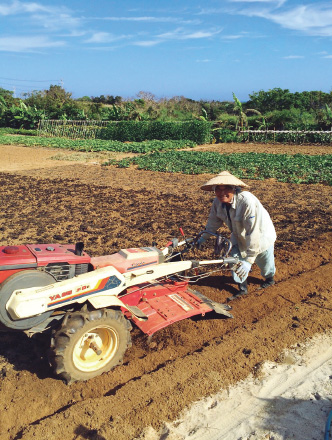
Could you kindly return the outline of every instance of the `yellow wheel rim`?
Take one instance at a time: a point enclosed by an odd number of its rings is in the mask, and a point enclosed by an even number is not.
[[[102,325],[104,326],[98,326],[90,330],[83,335],[76,344],[73,351],[73,363],[78,370],[86,372],[98,370],[102,368],[113,358],[117,351],[119,346],[119,336],[115,329],[109,326]]]

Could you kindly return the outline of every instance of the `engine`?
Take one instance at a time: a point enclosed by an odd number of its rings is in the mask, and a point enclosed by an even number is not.
[[[33,269],[46,272],[53,276],[56,281],[61,281],[72,278],[77,275],[87,272],[89,268],[90,256],[83,252],[82,247],[77,245],[45,244],[26,244],[28,245],[8,246],[0,246],[0,283],[15,273],[24,270]]]

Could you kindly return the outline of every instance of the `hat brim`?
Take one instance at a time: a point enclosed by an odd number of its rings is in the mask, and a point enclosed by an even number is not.
[[[201,189],[205,191],[213,191],[215,186],[219,185],[223,185],[234,186],[245,188],[249,186],[239,179],[234,176],[230,174],[228,175],[219,175],[211,179],[201,186]]]

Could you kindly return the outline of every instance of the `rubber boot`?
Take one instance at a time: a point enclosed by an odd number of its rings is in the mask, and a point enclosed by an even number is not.
[[[273,277],[268,277],[270,278],[266,278],[264,282],[261,284],[261,288],[266,288],[271,286],[275,284],[275,281]]]
[[[247,282],[247,280],[243,281],[245,282],[239,283],[238,282],[239,293],[238,291],[237,295],[243,295],[248,293]]]

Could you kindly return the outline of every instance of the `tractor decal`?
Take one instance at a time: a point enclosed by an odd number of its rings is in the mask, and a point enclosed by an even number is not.
[[[50,298],[52,302],[58,299],[62,298],[66,296],[72,295],[72,290],[68,290],[70,291],[62,292],[61,294],[51,295]]]
[[[59,304],[63,304],[67,302],[81,298],[104,291],[118,287],[122,282],[114,274],[108,278],[103,279],[98,282],[95,288],[87,291],[85,289],[91,286],[82,286],[77,288],[75,292],[80,292],[69,296],[73,292],[68,291],[50,297],[51,301],[47,306],[49,308]]]
[[[151,265],[155,265],[159,262],[156,261],[152,261],[154,262],[145,263],[141,262],[142,263],[132,263],[131,267],[129,267],[128,266],[127,271],[134,270],[138,268],[139,268]]]

